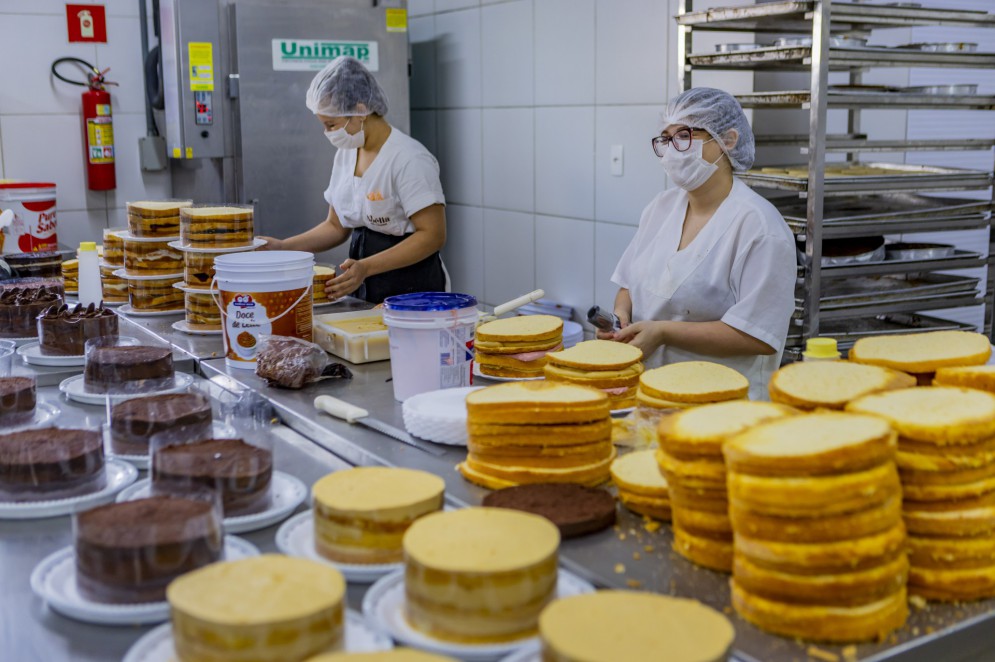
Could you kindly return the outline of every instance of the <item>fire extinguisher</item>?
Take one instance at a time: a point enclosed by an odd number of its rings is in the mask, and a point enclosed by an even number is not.
[[[112,120],[111,97],[105,88],[116,83],[106,81],[105,76],[109,68],[102,71],[85,61],[77,58],[68,57],[58,59],[51,65],[51,72],[58,79],[71,84],[83,86],[88,89],[82,93],[82,112],[84,131],[85,155],[88,189],[98,191],[116,189],[114,135]],[[57,66],[65,62],[72,62],[81,65],[87,69],[87,82],[68,79],[57,72]]]

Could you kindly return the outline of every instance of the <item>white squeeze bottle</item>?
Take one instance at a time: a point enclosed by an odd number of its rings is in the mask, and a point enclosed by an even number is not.
[[[99,266],[99,260],[95,242],[81,242],[77,252],[78,264],[78,300],[84,307],[92,303],[97,306],[102,301],[102,293]]]
[[[817,338],[811,338],[806,341],[806,346],[805,350],[802,354],[804,361],[834,361],[842,359],[837,347],[837,341],[833,338],[819,337]]]

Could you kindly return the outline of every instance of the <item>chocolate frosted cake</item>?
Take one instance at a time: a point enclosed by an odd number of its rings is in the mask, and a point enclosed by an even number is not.
[[[76,581],[79,592],[88,599],[108,603],[132,603],[161,601],[165,599],[166,586],[178,576],[222,559],[223,553],[223,539],[217,516],[208,502],[171,496],[156,496],[149,498],[107,505],[79,514],[76,519],[75,538]]]
[[[153,459],[151,472],[153,485],[159,484],[184,486],[197,485],[220,490],[225,515],[257,508],[267,502],[272,473],[272,453],[268,450],[251,445],[240,439],[206,439],[198,442],[168,446],[157,450]]]
[[[82,356],[86,340],[105,336],[118,337],[118,316],[102,303],[97,307],[92,303],[85,307],[80,304],[70,307],[65,304],[48,308],[38,318],[38,332],[41,353],[45,355],[68,356]]]
[[[15,276],[23,278],[62,278],[62,254],[54,251],[47,252],[34,252],[4,255],[3,258],[11,268]]]
[[[37,333],[36,317],[54,304],[60,304],[63,299],[64,289],[61,282],[43,279],[17,279],[0,284],[0,337],[12,337],[16,338],[35,337]]]
[[[34,378],[24,377],[9,377],[0,379],[0,425],[13,425],[28,421],[32,418],[36,404],[36,386]]]
[[[171,349],[149,346],[108,346],[95,348],[87,355],[84,373],[84,386],[87,391],[101,393],[107,391],[109,387],[126,383],[133,383],[151,388],[161,388],[171,386],[173,382],[174,371]]]
[[[113,406],[110,419],[111,448],[115,453],[127,455],[144,455],[148,453],[151,437],[155,434],[181,426],[185,427],[194,438],[205,438],[211,435],[212,416],[211,403],[207,397],[194,393],[177,393],[130,399]]]
[[[16,496],[26,492],[50,492],[74,488],[102,476],[104,464],[103,441],[99,430],[41,428],[0,435],[0,491]]]

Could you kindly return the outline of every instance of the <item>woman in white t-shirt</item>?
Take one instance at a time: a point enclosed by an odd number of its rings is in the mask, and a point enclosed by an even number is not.
[[[446,240],[445,200],[439,178],[439,163],[421,143],[395,129],[384,118],[388,110],[386,95],[371,73],[356,58],[340,57],[325,67],[313,80],[306,96],[307,106],[324,125],[326,137],[336,149],[329,186],[323,194],[330,207],[325,220],[307,232],[282,240],[266,236],[266,249],[322,252],[344,243],[351,236],[349,258],[340,265],[340,274],[326,283],[326,290],[331,299],[350,294],[376,304],[389,296],[411,292],[448,290],[448,278],[439,253]]]
[[[775,207],[733,176],[733,171],[750,169],[755,153],[753,133],[739,103],[729,93],[709,88],[692,88],[671,101],[663,117],[661,133],[652,139],[652,145],[671,180],[679,187],[660,192],[643,211],[638,229],[611,278],[620,288],[613,307],[624,328],[613,334],[598,335],[639,346],[651,366],[694,360],[718,362],[737,370],[750,380],[750,399],[766,399],[769,377],[779,366],[794,305],[796,262],[793,236]]]

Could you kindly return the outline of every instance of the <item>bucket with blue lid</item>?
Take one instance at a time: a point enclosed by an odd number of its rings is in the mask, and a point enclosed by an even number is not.
[[[477,299],[472,295],[442,292],[423,292],[399,295],[386,298],[383,305],[383,320],[388,329],[392,379],[395,399],[401,402],[420,393],[442,389],[470,386],[476,324],[478,320]]]

